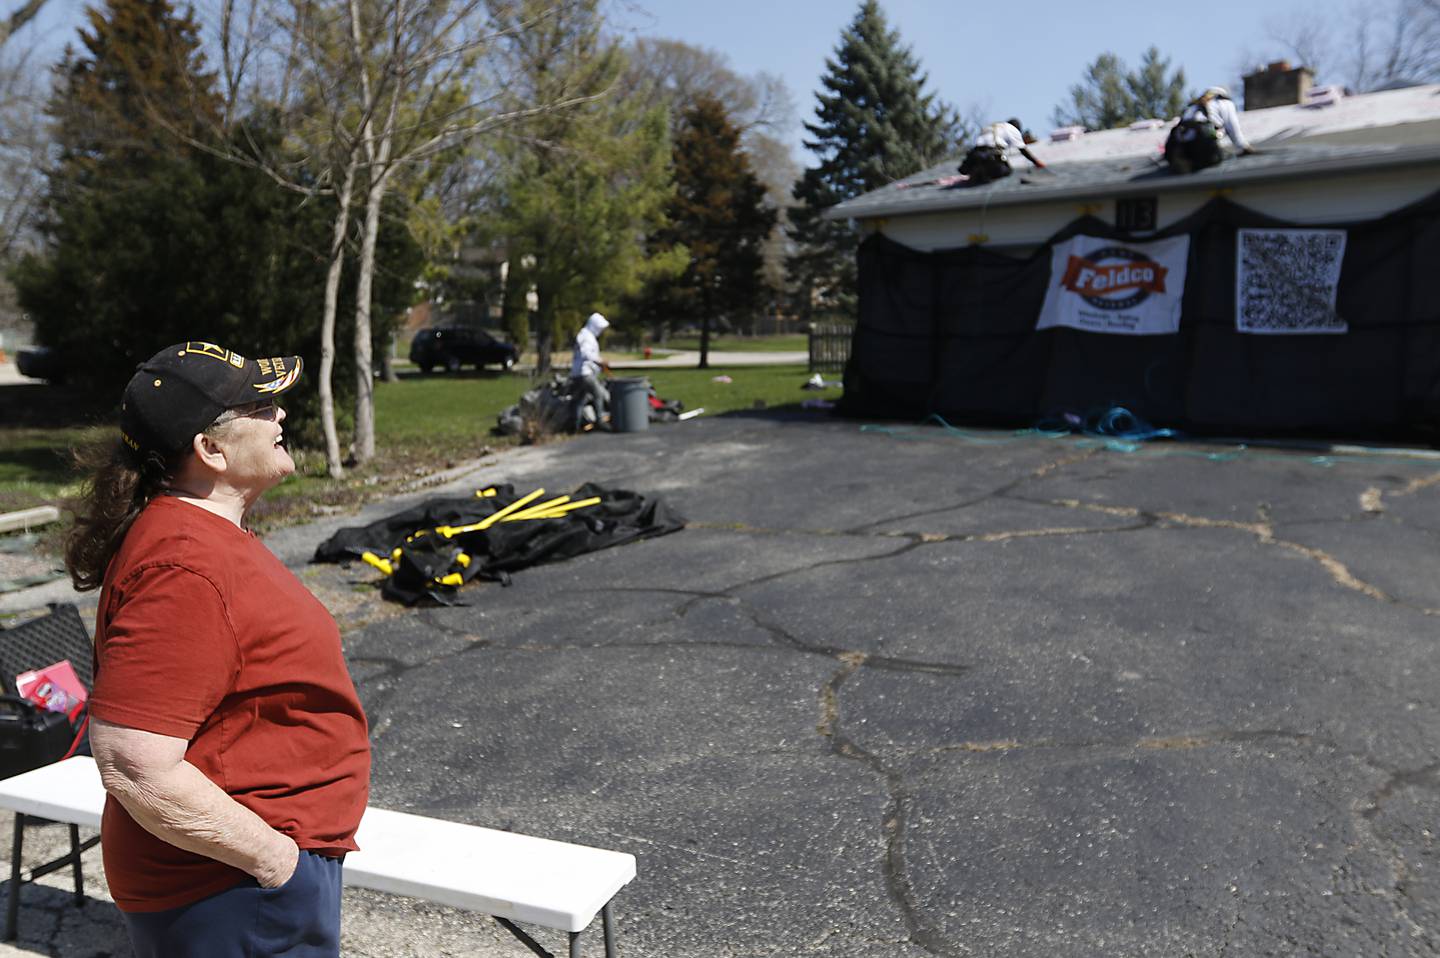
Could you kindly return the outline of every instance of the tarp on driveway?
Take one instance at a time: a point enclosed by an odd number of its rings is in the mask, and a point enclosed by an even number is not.
[[[521,499],[511,484],[495,486],[490,496],[435,498],[365,526],[342,528],[316,548],[314,562],[335,562],[361,559],[367,552],[393,567],[382,588],[386,598],[412,605],[426,598],[449,605],[457,587],[478,577],[507,582],[509,573],[540,563],[552,562],[641,539],[679,531],[686,522],[660,498],[585,483],[568,496],[572,504],[595,498],[600,501],[557,517],[495,522],[487,528],[463,531],[465,527],[477,525]],[[456,530],[448,535],[438,530]]]

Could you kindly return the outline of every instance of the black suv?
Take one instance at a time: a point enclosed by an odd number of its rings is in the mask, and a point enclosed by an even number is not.
[[[458,371],[462,365],[473,365],[478,369],[488,365],[497,365],[506,370],[510,369],[518,362],[519,352],[514,345],[498,340],[485,331],[470,327],[430,327],[418,331],[411,342],[409,358],[424,374],[436,367],[442,367],[451,372]]]

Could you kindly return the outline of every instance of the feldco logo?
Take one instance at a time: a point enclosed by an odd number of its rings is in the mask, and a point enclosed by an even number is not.
[[[1085,257],[1071,255],[1060,285],[1084,298],[1090,305],[1103,310],[1121,310],[1133,308],[1143,302],[1152,293],[1164,293],[1167,269],[1140,252],[1122,247],[1112,246],[1096,250]]]

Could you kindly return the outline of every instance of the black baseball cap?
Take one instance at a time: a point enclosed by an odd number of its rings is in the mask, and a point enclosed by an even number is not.
[[[223,411],[274,398],[297,384],[303,361],[297,356],[250,359],[212,343],[195,341],[169,346],[139,365],[123,394],[119,424],[123,441],[136,452],[153,451],[168,454],[188,445],[194,436],[210,426]]]

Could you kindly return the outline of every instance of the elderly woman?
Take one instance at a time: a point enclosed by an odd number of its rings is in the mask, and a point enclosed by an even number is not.
[[[67,564],[77,589],[101,588],[97,617],[95,686],[90,700],[91,744],[108,796],[101,827],[106,876],[139,958],[335,958],[339,955],[341,866],[367,803],[370,759],[366,720],[343,658],[337,626],[323,606],[244,525],[248,509],[296,468],[284,444],[285,413],[274,400],[296,383],[302,365],[298,357],[251,359],[206,342],[169,346],[141,365],[123,394],[118,437],[95,467],[67,546]]]

